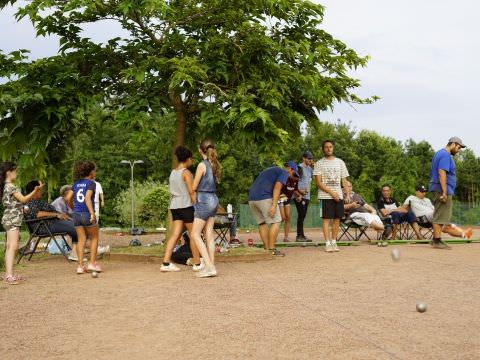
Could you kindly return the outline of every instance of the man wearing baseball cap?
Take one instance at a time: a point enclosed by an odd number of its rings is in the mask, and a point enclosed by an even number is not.
[[[425,197],[427,189],[424,185],[418,184],[415,188],[415,195],[411,195],[406,198],[402,206],[407,210],[411,210],[416,217],[421,219],[425,219],[425,222],[432,223],[433,217],[434,207],[429,198]]]
[[[249,193],[249,204],[252,214],[254,215],[259,226],[259,233],[265,249],[270,250],[274,256],[284,256],[286,255],[275,248],[276,241],[282,219],[279,208],[278,202],[282,188],[287,182],[288,177],[295,175],[298,177],[298,168],[294,161],[289,161],[283,169],[277,166],[270,167],[262,171],[257,177],[251,187]]]
[[[456,178],[455,163],[453,158],[461,149],[467,147],[459,137],[453,137],[449,139],[446,147],[436,152],[432,160],[429,188],[429,191],[432,192],[434,208],[432,223],[433,223],[434,235],[432,243],[433,248],[450,250],[452,248],[442,241],[441,236],[442,231],[448,233],[450,226],[453,207],[452,197],[455,191],[456,185]]]
[[[295,195],[295,204],[297,211],[297,231],[296,242],[308,242],[313,241],[306,237],[304,231],[304,220],[306,216],[308,210],[308,206],[310,201],[310,195],[311,183],[313,176],[313,154],[309,151],[305,151],[303,154],[303,159],[302,163],[298,165],[302,169],[299,180],[298,185],[298,190],[301,195]]]
[[[416,191],[415,195],[410,195],[404,202],[403,207],[407,210],[411,210],[417,218],[419,223],[426,224],[432,224],[433,220],[434,209],[434,205],[431,203],[430,199],[425,196],[427,190],[425,186],[419,184],[416,187]],[[443,227],[442,231],[452,236],[462,238],[469,238],[472,236],[473,230],[470,228],[464,231],[460,228],[454,224],[450,224]]]

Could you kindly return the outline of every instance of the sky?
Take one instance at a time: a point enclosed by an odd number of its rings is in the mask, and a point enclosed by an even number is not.
[[[475,102],[480,94],[480,68],[477,63],[480,56],[480,23],[476,20],[480,9],[480,2],[476,0],[459,0],[455,2],[444,0],[406,0],[402,1],[368,0],[314,0],[325,6],[324,29],[362,55],[369,55],[371,59],[367,67],[351,73],[353,77],[360,79],[362,87],[356,91],[357,95],[366,97],[374,95],[380,96],[381,100],[372,105],[355,105],[354,109],[346,104],[337,104],[332,112],[321,112],[321,120],[334,122],[338,119],[352,124],[357,130],[368,129],[401,141],[412,139],[416,141],[426,140],[436,149],[443,147],[451,136],[459,136],[467,146],[480,156],[480,142],[475,141],[480,132],[480,106]],[[15,10],[10,7],[0,11],[0,49],[7,52],[22,48],[30,49],[33,59],[56,54],[59,41],[55,38],[36,38],[32,25],[26,20],[16,23],[13,16]],[[101,42],[119,29],[107,22],[87,28],[85,34]]]

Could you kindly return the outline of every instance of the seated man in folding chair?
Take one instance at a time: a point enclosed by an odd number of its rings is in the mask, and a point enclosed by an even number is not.
[[[377,214],[376,209],[367,203],[365,201],[361,196],[353,191],[352,184],[347,180],[347,185],[350,189],[351,199],[351,203],[344,203],[344,209],[345,215],[349,218],[356,224],[360,226],[370,227],[379,233],[384,233],[385,227],[380,218]],[[345,188],[344,191],[345,194]]]
[[[426,197],[427,188],[420,184],[416,186],[415,195],[410,195],[404,202],[402,206],[406,211],[410,210],[414,213],[418,220],[418,223],[422,226],[431,228],[432,226],[434,207],[430,199]],[[464,231],[454,224],[444,225],[441,231],[455,237],[466,238],[471,238],[473,231],[470,227]]]
[[[78,240],[76,231],[72,219],[66,214],[58,212],[54,207],[44,200],[41,199],[44,192],[40,191],[35,194],[30,201],[25,204],[25,220],[32,220],[44,217],[54,217],[57,219],[47,220],[46,224],[52,233],[66,233],[71,237],[74,249]],[[36,180],[32,180],[26,186],[26,191],[33,189],[40,183]],[[39,234],[48,236],[49,235],[46,229],[39,229]]]
[[[401,206],[392,196],[392,191],[390,185],[386,184],[382,186],[381,194],[382,194],[377,201],[377,206],[378,210],[383,217],[390,217],[393,226],[391,239],[396,239],[399,228],[402,223],[408,222],[413,229],[415,233],[417,239],[423,239],[419,226],[417,222],[417,218],[412,211],[407,210]]]

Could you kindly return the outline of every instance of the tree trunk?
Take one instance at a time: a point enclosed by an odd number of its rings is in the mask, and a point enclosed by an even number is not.
[[[174,151],[177,146],[184,145],[185,141],[186,126],[187,118],[187,113],[185,105],[182,100],[181,95],[176,91],[169,96],[171,100],[176,112],[176,123],[175,138],[174,145],[172,149],[172,169],[177,168],[177,160],[174,154]],[[165,234],[166,240],[170,237],[173,219],[170,211],[168,211],[167,229]]]
[[[174,155],[174,150],[177,146],[184,145],[185,141],[186,126],[187,120],[187,111],[185,105],[182,100],[181,96],[176,90],[171,96],[171,100],[176,112],[176,123],[175,140],[174,145],[172,151],[172,168],[175,168],[177,164],[176,159]]]

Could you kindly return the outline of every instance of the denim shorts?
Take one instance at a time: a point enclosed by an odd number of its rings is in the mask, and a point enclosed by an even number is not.
[[[197,201],[194,206],[195,210],[194,217],[207,221],[210,217],[215,217],[219,201],[215,193],[205,192],[197,192]]]
[[[90,214],[88,213],[83,213],[75,212],[71,214],[74,222],[74,226],[77,227],[93,227],[99,225],[95,222],[96,223],[91,223],[90,220]]]

